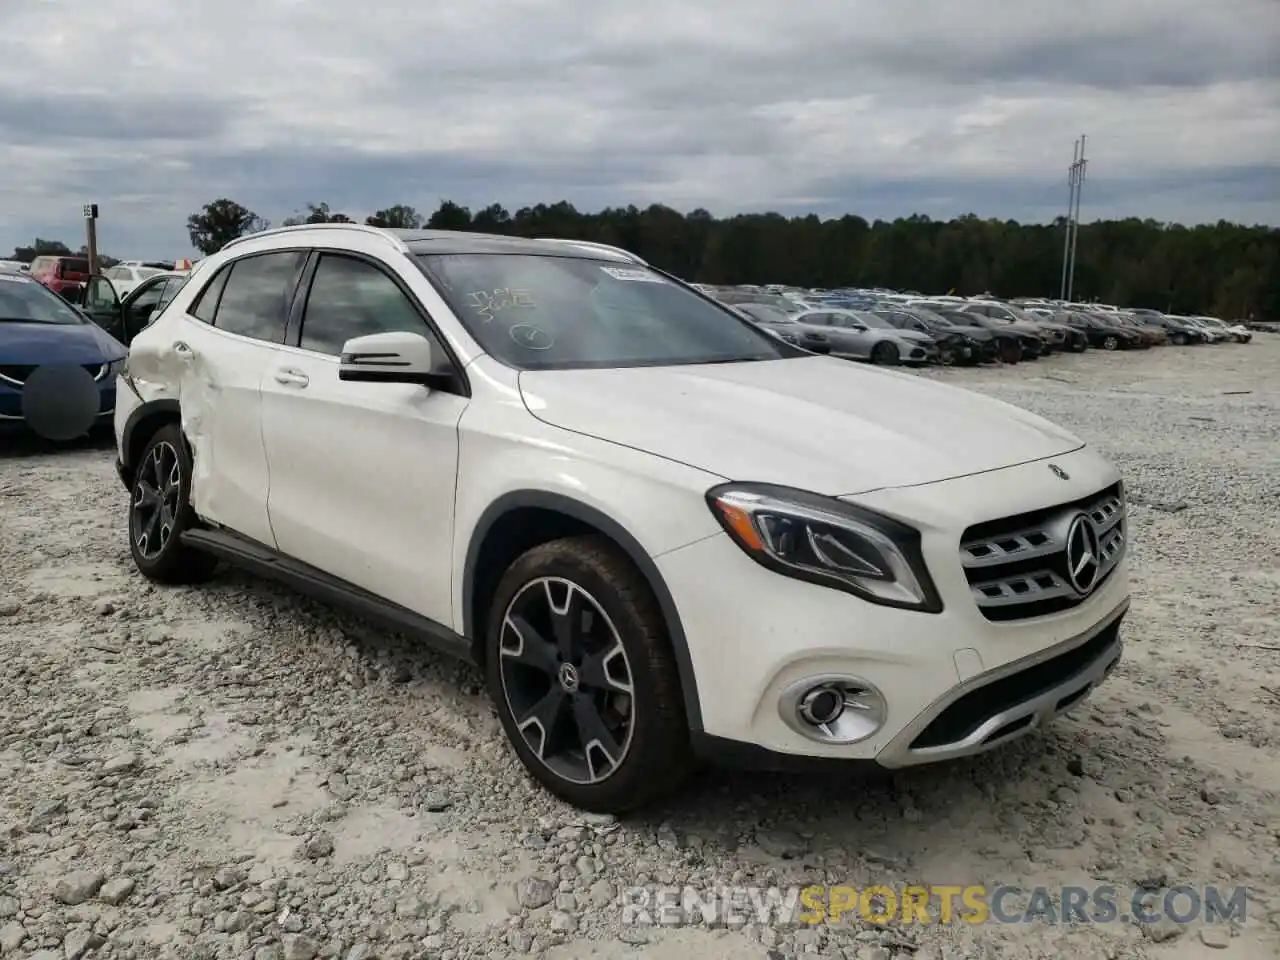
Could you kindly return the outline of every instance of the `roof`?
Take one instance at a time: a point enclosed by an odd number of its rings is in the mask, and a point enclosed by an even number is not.
[[[607,249],[584,241],[581,246],[571,241],[528,238],[471,232],[436,230],[387,230],[404,242],[413,254],[484,254],[549,255],[611,261],[624,261],[624,257]]]
[[[317,224],[299,224],[273,228],[239,237],[223,245],[222,251],[264,239],[312,233],[359,234],[376,237],[403,253],[420,255],[435,254],[499,254],[556,256],[645,265],[641,258],[620,248],[591,241],[562,238],[530,238],[462,231],[421,229],[417,230],[382,228],[361,224],[328,222]]]

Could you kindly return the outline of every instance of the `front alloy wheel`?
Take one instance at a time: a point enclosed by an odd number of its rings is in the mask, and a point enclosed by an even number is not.
[[[512,748],[530,775],[555,795],[581,809],[618,814],[640,806],[677,787],[694,767],[684,696],[666,619],[649,583],[623,551],[601,535],[565,537],[531,548],[506,568],[489,603],[484,636],[485,680]]]
[[[876,344],[872,350],[870,356],[873,363],[880,365],[897,365],[900,360],[900,355],[897,346],[892,343],[885,341]]]
[[[1102,345],[1105,350],[1113,351],[1119,348],[1119,341],[1117,337],[1113,336],[1108,336],[1103,339]]]
[[[162,552],[172,536],[181,500],[181,468],[178,452],[168,440],[151,444],[146,460],[140,465],[135,479],[130,518],[130,533],[138,553],[146,560],[155,560]]]
[[[508,708],[528,749],[558,777],[572,784],[596,784],[610,777],[626,759],[634,728],[635,708],[631,666],[617,630],[597,600],[580,585],[561,577],[541,577],[527,583],[509,604],[502,624],[500,648],[502,685]]]

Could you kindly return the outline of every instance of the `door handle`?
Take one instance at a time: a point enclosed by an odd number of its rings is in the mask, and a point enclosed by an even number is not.
[[[185,342],[177,341],[172,346],[174,354],[184,363],[189,362],[194,359],[194,351]]]
[[[294,368],[280,368],[275,372],[274,377],[277,383],[284,385],[290,385],[304,387],[309,384],[309,377],[303,372]]]

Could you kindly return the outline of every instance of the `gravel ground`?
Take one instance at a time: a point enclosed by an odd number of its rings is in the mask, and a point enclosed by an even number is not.
[[[531,787],[508,752],[477,675],[233,571],[200,590],[153,588],[132,570],[125,538],[125,500],[104,445],[57,451],[26,447],[0,460],[0,723],[0,955],[48,958],[455,958],[536,954],[551,958],[851,958],[855,959],[1280,957],[1280,524],[1280,337],[1261,336],[1255,344],[1049,358],[1012,369],[927,371],[1028,407],[1074,429],[1120,462],[1131,486],[1135,595],[1121,669],[1085,707],[1044,733],[977,760],[866,781],[708,774],[677,802],[626,822],[578,814]],[[634,884],[800,884],[804,882],[1152,886],[1246,885],[1253,890],[1246,923],[1229,929],[1163,924],[830,926],[622,926],[617,892]]]

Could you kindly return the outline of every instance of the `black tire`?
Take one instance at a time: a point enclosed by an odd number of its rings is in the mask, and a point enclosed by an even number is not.
[[[1117,350],[1120,346],[1119,338],[1113,335],[1107,335],[1102,342],[1102,348],[1105,350],[1112,351]]]
[[[1187,336],[1182,333],[1174,333],[1170,339],[1173,344],[1181,346],[1187,344],[1188,340]]]
[[[875,345],[870,354],[872,362],[881,365],[898,365],[900,361],[900,356],[898,348],[894,344],[887,342],[880,342]]]
[[[545,788],[568,803],[587,811],[616,814],[634,809],[676,789],[695,766],[676,664],[662,613],[646,581],[625,556],[603,537],[585,536],[557,540],[533,548],[516,560],[502,577],[490,606],[485,642],[487,684],[508,739],[526,770]],[[551,739],[557,740],[550,755],[542,757]],[[550,736],[537,713],[550,719]],[[625,673],[627,694],[617,673]],[[575,626],[573,603],[580,604]]]
[[[951,347],[940,347],[937,358],[937,364],[948,367],[956,364],[956,357]]]
[[[1001,363],[1010,364],[1015,364],[1023,359],[1024,351],[1023,345],[1018,341],[1005,339],[998,342],[997,358]]]
[[[149,439],[135,468],[130,490],[128,529],[130,550],[138,570],[149,579],[164,584],[190,584],[209,579],[218,564],[215,557],[192,549],[181,542],[181,532],[199,525],[189,501],[192,470],[192,461],[178,424],[170,423],[163,426]]]

